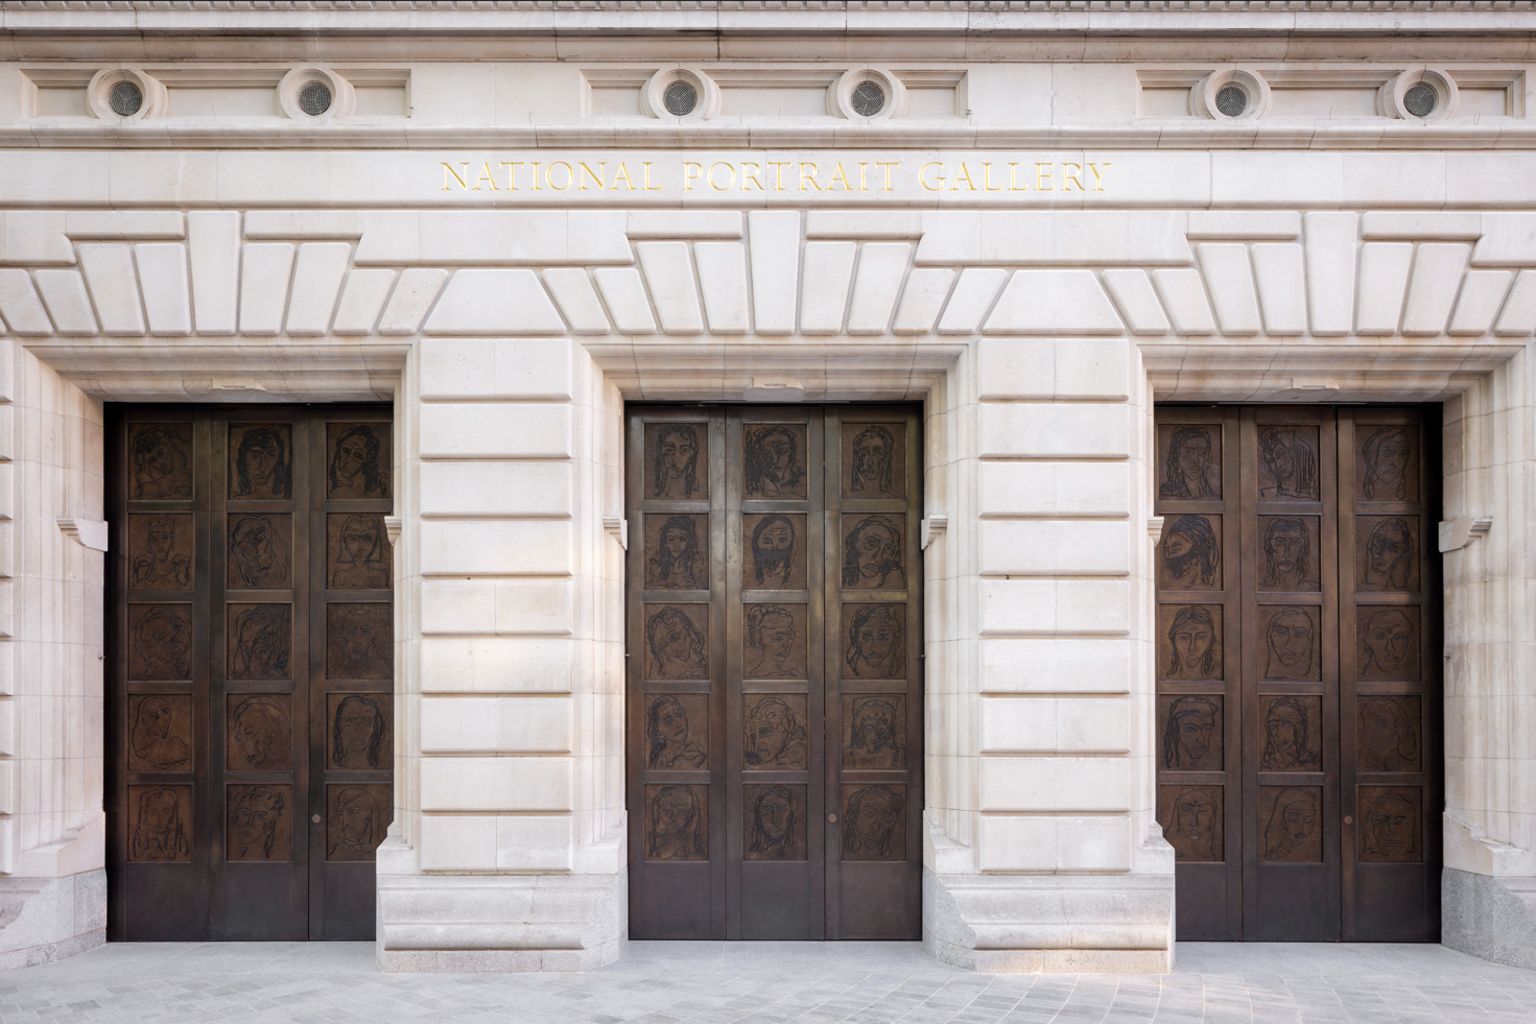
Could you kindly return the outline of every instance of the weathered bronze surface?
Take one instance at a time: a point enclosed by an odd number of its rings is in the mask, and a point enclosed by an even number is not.
[[[382,517],[389,513],[390,422],[387,408],[111,407],[109,421],[109,606],[107,648],[109,937],[118,940],[372,938],[375,850],[392,818],[393,648],[390,554]]]
[[[629,521],[638,527],[629,552],[628,806],[631,831],[631,936],[663,938],[917,938],[920,934],[921,696],[919,607],[917,417],[907,409],[632,408],[629,415]]]
[[[1180,939],[1415,941],[1438,937],[1438,721],[1437,556],[1425,546],[1435,520],[1435,495],[1427,491],[1436,426],[1422,410],[1363,408],[1159,408],[1157,416],[1157,512],[1165,519],[1158,557],[1158,653],[1159,821],[1177,856],[1177,928]]]

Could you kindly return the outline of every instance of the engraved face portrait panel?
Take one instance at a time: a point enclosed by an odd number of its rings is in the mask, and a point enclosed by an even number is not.
[[[901,769],[907,766],[906,696],[902,694],[843,694],[842,699],[842,765],[849,769]]]
[[[230,604],[227,609],[226,641],[228,679],[289,679],[292,624],[290,605],[285,604]]]
[[[1179,515],[1169,517],[1162,533],[1158,566],[1158,585],[1165,590],[1218,590],[1222,588],[1221,516],[1211,515]]]
[[[1356,587],[1364,591],[1391,592],[1417,591],[1420,587],[1420,519],[1416,516],[1361,516],[1356,518]]]
[[[1421,697],[1412,695],[1363,695],[1357,698],[1357,756],[1360,770],[1375,772],[1415,772],[1421,770],[1422,718]]]
[[[645,719],[646,767],[654,769],[685,770],[701,770],[708,767],[709,742],[708,727],[708,699],[706,694],[649,694],[645,696],[644,713]]]
[[[292,426],[286,423],[232,424],[229,428],[229,494],[231,498],[256,500],[287,499],[292,498]]]
[[[842,606],[842,669],[846,677],[864,679],[904,679],[906,662],[905,607],[899,604],[880,604],[846,604]]]
[[[1422,860],[1421,794],[1419,787],[1397,786],[1360,786],[1359,790],[1360,826],[1357,830],[1360,860],[1368,862],[1416,862]]]
[[[646,445],[643,469],[645,496],[652,499],[703,500],[709,498],[708,457],[708,428],[706,423],[684,423],[665,422],[647,424],[645,430]]]
[[[1224,768],[1223,696],[1219,695],[1165,695],[1158,698],[1158,725],[1162,754],[1161,767],[1169,770],[1218,771]]]
[[[806,518],[803,514],[783,513],[744,514],[742,518],[742,536],[744,549],[742,561],[744,589],[805,589],[807,585],[807,545]]]
[[[286,861],[290,859],[292,846],[292,787],[286,784],[263,783],[259,784],[231,784],[226,789],[226,860],[231,861]]]
[[[293,730],[292,717],[292,697],[288,694],[229,694],[226,699],[226,764],[229,770],[285,770],[292,767]]]
[[[807,786],[793,784],[743,785],[743,839],[744,859],[751,860],[804,861],[807,855]]]
[[[1259,786],[1258,825],[1260,832],[1260,860],[1310,863],[1322,861],[1321,789],[1316,787],[1293,787]]]
[[[185,680],[191,677],[193,634],[191,608],[185,605],[129,605],[127,616],[128,646],[128,678],[135,680]]]
[[[384,838],[393,813],[391,787],[387,784],[349,784],[330,784],[326,786],[326,860],[336,862],[370,862],[374,860],[376,848]]]
[[[135,423],[129,425],[127,444],[128,484],[129,498],[137,500],[191,500],[194,496],[192,423]]]
[[[844,812],[842,823],[842,860],[902,861],[906,856],[906,785],[845,784],[843,788]]]
[[[1163,499],[1186,500],[1216,500],[1222,497],[1221,472],[1221,429],[1219,425],[1183,424],[1159,424],[1158,429],[1158,496]]]
[[[127,534],[128,562],[128,582],[130,590],[186,590],[191,587],[193,575],[194,522],[191,514],[169,513],[165,514],[132,514],[128,516]]]
[[[645,538],[645,585],[647,589],[709,589],[709,524],[707,514],[654,514],[644,516]]]
[[[1378,502],[1417,501],[1419,496],[1418,440],[1416,427],[1405,425],[1370,426],[1362,424],[1355,429],[1357,500]]]
[[[1420,669],[1419,658],[1420,634],[1419,608],[1410,606],[1401,607],[1359,606],[1356,612],[1357,646],[1357,669],[1360,679],[1374,681],[1418,681]]]
[[[292,585],[292,516],[287,514],[257,513],[233,513],[228,518],[229,529],[227,571],[227,585],[229,589],[289,589]]]
[[[747,678],[764,679],[803,679],[807,677],[807,641],[806,608],[803,604],[747,604],[743,606],[744,626],[744,669]]]
[[[329,514],[326,519],[326,562],[327,584],[331,589],[350,590],[386,589],[390,587],[391,551],[381,514],[374,513]]]
[[[749,499],[803,499],[807,496],[806,427],[803,423],[776,423],[772,424],[747,424],[743,425],[742,460],[744,476],[743,497]]]
[[[190,695],[159,694],[133,694],[128,697],[128,731],[127,758],[128,770],[137,772],[190,771],[193,766],[194,740],[192,699]]]
[[[842,538],[841,549],[842,555],[841,582],[842,588],[857,590],[901,590],[906,588],[904,557],[905,523],[903,517],[883,514],[852,514],[841,517]]]
[[[1320,752],[1322,724],[1321,697],[1298,695],[1267,696],[1262,694],[1259,698],[1260,734],[1262,745],[1260,767],[1267,770],[1317,771],[1322,769]]]
[[[905,497],[906,449],[905,424],[899,422],[879,423],[844,422],[841,427],[843,482],[842,497],[847,498],[901,499]]]
[[[703,861],[708,859],[708,785],[667,784],[645,786],[642,819],[645,859],[655,861]]]
[[[744,697],[744,726],[743,747],[747,768],[804,770],[807,766],[808,748],[807,723],[807,696],[803,694],[749,694]]]
[[[644,610],[645,632],[645,677],[658,680],[707,679],[709,675],[708,642],[708,606],[700,604],[668,604],[664,605],[646,605]]]
[[[1161,677],[1172,680],[1219,680],[1223,674],[1223,638],[1222,607],[1215,605],[1161,605],[1158,609],[1159,628],[1158,632],[1159,662]]]
[[[385,680],[392,677],[393,652],[392,605],[385,603],[330,603],[326,609],[326,673],[330,679],[370,679]]]
[[[1321,678],[1321,635],[1320,610],[1315,606],[1260,606],[1258,610],[1263,642],[1260,660],[1264,680],[1316,681]]]
[[[389,693],[329,693],[327,697],[327,758],[333,768],[360,770],[387,770],[392,766],[393,702]]]
[[[1321,560],[1319,516],[1264,516],[1257,516],[1260,547],[1259,558],[1259,590],[1282,592],[1315,592],[1320,590],[1320,564]]]
[[[335,499],[367,499],[388,498],[390,494],[391,441],[390,426],[384,423],[359,423],[333,422],[327,424],[326,496]]]
[[[1319,428],[1309,425],[1274,425],[1260,427],[1258,437],[1258,498],[1267,501],[1316,501],[1320,499],[1319,480]]]
[[[190,785],[131,785],[127,787],[128,823],[128,860],[144,862],[186,862],[191,860],[193,829],[192,798],[194,788]]]
[[[1166,786],[1159,786],[1158,820],[1163,824],[1163,835],[1175,849],[1177,861],[1185,862],[1219,862],[1224,860],[1224,818],[1223,789],[1219,786]]]

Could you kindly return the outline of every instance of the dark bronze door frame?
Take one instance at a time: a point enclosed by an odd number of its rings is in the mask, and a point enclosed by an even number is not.
[[[921,564],[918,543],[921,467],[918,412],[914,407],[632,407],[628,412],[628,703],[627,804],[629,813],[631,934],[635,938],[820,939],[824,938],[913,939],[920,937],[922,762]]]
[[[1158,817],[1178,856],[1176,889],[1178,938],[1277,941],[1435,941],[1438,937],[1441,790],[1439,560],[1435,545],[1438,416],[1424,408],[1226,407],[1157,409],[1157,513],[1165,518],[1158,560]]]
[[[392,817],[393,643],[390,551],[382,519],[390,510],[390,409],[377,406],[110,406],[108,423],[107,754],[109,937],[115,940],[372,938],[374,927],[374,851]]]

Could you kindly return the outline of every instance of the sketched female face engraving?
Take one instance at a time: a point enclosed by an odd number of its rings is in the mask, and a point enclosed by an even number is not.
[[[1164,767],[1171,769],[1218,768],[1219,764],[1207,764],[1213,752],[1213,743],[1218,737],[1219,706],[1213,701],[1204,697],[1186,696],[1174,700],[1170,706],[1163,736]]]
[[[785,700],[770,697],[758,701],[751,709],[746,725],[746,761],[753,767],[770,767],[801,768],[805,764],[807,736],[804,726]]]
[[[648,858],[658,860],[680,860],[703,859],[705,850],[699,802],[692,787],[680,785],[667,785],[657,788],[650,800],[650,818],[647,851]]]
[[[382,589],[388,586],[388,568],[381,517],[376,514],[353,514],[343,517],[337,529],[334,516],[329,520],[332,537],[328,559],[329,586],[336,589]]]
[[[844,826],[844,853],[850,859],[890,860],[900,857],[903,853],[896,841],[896,835],[904,810],[904,800],[896,793],[883,787],[868,786],[858,789],[848,798]]]
[[[1389,791],[1376,796],[1371,802],[1364,817],[1363,859],[1379,861],[1412,861],[1418,858],[1418,823],[1419,809],[1415,802],[1401,793]]]
[[[1204,516],[1184,515],[1173,519],[1164,535],[1162,545],[1166,581],[1176,589],[1189,589],[1197,586],[1213,586],[1216,581],[1220,557],[1219,543],[1210,522]]]
[[[1402,609],[1388,609],[1371,613],[1360,636],[1363,656],[1361,674],[1364,679],[1384,679],[1402,673],[1409,664],[1413,649],[1415,633],[1413,622]]]
[[[332,762],[337,767],[364,768],[376,769],[381,767],[381,757],[385,734],[385,717],[378,698],[360,694],[352,694],[343,698],[337,706],[333,723],[332,746]]]
[[[327,473],[329,495],[333,497],[352,497],[359,498],[384,496],[384,474],[381,465],[381,443],[374,428],[366,425],[356,425],[345,430],[336,440]]]
[[[1310,583],[1310,537],[1306,521],[1298,517],[1286,516],[1270,518],[1264,527],[1263,548],[1265,563],[1264,585],[1270,589],[1293,590],[1307,589]]]
[[[142,536],[142,551],[134,558],[131,571],[133,587],[137,589],[171,588],[182,589],[189,584],[191,577],[191,559],[177,551],[177,523],[185,518],[168,515],[155,515],[139,519],[144,525]]]
[[[1173,431],[1164,459],[1162,480],[1159,490],[1160,497],[1178,499],[1210,499],[1220,497],[1212,481],[1214,474],[1212,444],[1207,428],[1196,426],[1183,426]]]
[[[139,792],[136,807],[137,813],[130,841],[130,859],[145,861],[170,861],[186,859],[190,851],[179,791],[185,787],[153,786]],[[139,787],[129,787],[131,792]]]
[[[360,786],[345,786],[335,794],[328,834],[328,859],[370,859],[379,841],[377,825],[378,812],[373,798],[367,789]]]
[[[240,612],[235,619],[235,647],[231,677],[243,679],[286,679],[288,671],[290,630],[289,613],[287,605],[253,605]]]
[[[1286,788],[1278,794],[1264,833],[1264,855],[1266,859],[1281,860],[1301,860],[1307,857],[1314,841],[1317,822],[1317,799],[1314,791],[1297,788]]]
[[[785,426],[774,425],[756,428],[746,427],[744,438],[744,464],[746,475],[746,493],[753,496],[771,498],[798,495],[804,475],[799,456],[799,444],[794,431]]]
[[[648,767],[664,769],[699,769],[706,766],[708,756],[699,744],[691,740],[689,715],[682,702],[672,696],[662,695],[651,702],[646,715],[646,735],[649,743],[647,762]]]
[[[1392,518],[1378,523],[1371,531],[1366,545],[1365,584],[1374,589],[1406,590],[1409,586],[1413,565],[1414,548],[1411,531],[1404,519]]]
[[[842,580],[845,587],[853,589],[878,589],[892,585],[899,587],[906,585],[901,556],[901,532],[896,522],[887,516],[872,515],[858,521],[845,538]]]
[[[753,663],[749,667],[749,674],[759,678],[797,678],[804,674],[798,646],[799,636],[792,613],[786,608],[776,605],[748,605],[747,610],[747,645],[754,652]]]
[[[1211,609],[1204,606],[1183,606],[1175,614],[1167,633],[1170,655],[1168,674],[1171,679],[1211,679],[1217,676],[1216,630]]]
[[[240,579],[247,587],[276,586],[285,575],[277,565],[277,541],[274,525],[270,516],[263,514],[252,514],[238,517],[231,531],[230,555],[232,563]]]
[[[232,736],[235,746],[247,765],[253,768],[273,767],[286,764],[288,759],[288,714],[278,698],[273,696],[252,696],[242,700],[234,707]]]
[[[1178,792],[1173,799],[1170,818],[1164,829],[1164,834],[1181,860],[1205,861],[1218,860],[1217,828],[1221,811],[1215,794],[1210,787],[1186,787]]]
[[[140,499],[192,498],[192,485],[187,440],[174,428],[168,425],[147,424],[134,426],[129,446],[129,456],[132,463],[133,497]]]
[[[149,610],[133,628],[133,660],[138,663],[136,677],[148,679],[184,679],[190,675],[191,630],[187,617],[179,612],[174,614],[166,609],[157,607]]]
[[[230,818],[231,859],[272,859],[279,824],[287,802],[283,793],[277,786],[255,785],[232,790]]]
[[[1260,458],[1264,472],[1260,487],[1260,497],[1273,500],[1296,499],[1315,499],[1318,495],[1318,474],[1317,455],[1309,431],[1305,432],[1294,427],[1274,426],[1263,428],[1259,438]]]
[[[1363,495],[1371,500],[1404,500],[1407,496],[1407,471],[1412,452],[1407,430],[1402,427],[1384,427],[1371,432],[1363,447],[1365,467],[1361,488]]]
[[[133,723],[130,732],[130,747],[135,759],[153,769],[164,770],[185,769],[191,765],[191,749],[185,741],[171,732],[175,724],[175,715],[169,699],[158,696],[145,696],[135,702]]]
[[[1358,748],[1361,768],[1368,771],[1409,771],[1418,769],[1420,755],[1417,727],[1405,705],[1417,708],[1413,698],[1379,696],[1359,698]]]
[[[898,741],[898,713],[895,705],[889,700],[878,698],[864,698],[854,700],[849,746],[845,760],[852,766],[865,767],[897,767],[903,762],[903,752]]]
[[[747,849],[747,853],[765,859],[785,859],[791,854],[795,839],[798,819],[793,793],[786,786],[766,786],[758,791],[752,803],[752,828]]]
[[[847,651],[845,661],[852,675],[861,678],[900,678],[904,663],[903,638],[904,632],[897,608],[883,605],[870,605],[859,609],[853,616],[849,626]]]
[[[1311,677],[1316,631],[1309,614],[1299,608],[1287,608],[1276,612],[1270,617],[1266,632],[1267,656],[1265,678],[1274,679],[1299,680]]]
[[[794,567],[795,547],[795,530],[792,521],[785,515],[774,514],[763,517],[754,527],[751,536],[752,565],[755,582],[760,586],[771,585],[787,589],[791,585]]]
[[[1286,696],[1273,699],[1269,704],[1264,720],[1265,743],[1260,766],[1270,769],[1313,770],[1319,768],[1319,757],[1312,751],[1309,736],[1311,724],[1308,709],[1301,699]]]
[[[690,499],[698,489],[698,470],[697,463],[699,451],[697,428],[685,425],[666,425],[657,430],[653,458],[652,497]]]
[[[290,469],[286,441],[282,430],[273,426],[254,426],[245,428],[238,446],[235,463],[236,473],[235,497],[254,497],[287,498],[291,495]]]
[[[647,565],[648,575],[647,586],[659,588],[695,589],[707,586],[708,567],[702,555],[695,517],[686,515],[668,516],[663,522],[657,537],[657,542]]]
[[[651,658],[652,677],[665,679],[688,678],[702,678],[707,675],[704,635],[683,612],[674,607],[664,607],[651,616],[646,625],[647,644]]]
[[[852,443],[849,492],[855,494],[870,492],[880,495],[891,495],[893,491],[893,470],[895,439],[890,429],[880,425],[872,424],[859,431]]]

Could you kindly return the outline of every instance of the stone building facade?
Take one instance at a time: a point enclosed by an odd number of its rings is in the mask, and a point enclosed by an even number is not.
[[[626,409],[905,404],[921,437],[908,581],[921,596],[920,776],[911,777],[923,941],[938,959],[982,970],[1161,971],[1177,932],[1176,855],[1159,797],[1165,735],[1158,602],[1164,407],[1426,408],[1423,628],[1426,690],[1403,693],[1430,708],[1413,760],[1432,812],[1412,824],[1441,940],[1493,960],[1536,966],[1536,368],[1536,124],[1529,74],[1536,4],[1152,2],[661,3],[316,3],[0,3],[0,944],[7,964],[37,962],[101,943],[150,846],[179,859],[169,820],[185,812],[192,858],[251,859],[238,825],[298,799],[303,780],[256,774],[213,797],[148,758],[135,722],[153,695],[170,742],[186,692],[135,684],[132,564],[137,514],[135,424],[198,412],[216,425],[345,403],[379,412],[390,489],[378,515],[392,554],[392,779],[392,824],[377,853],[375,940],[386,970],[578,970],[620,958],[635,914],[640,806],[625,748],[639,740],[632,558],[643,539]],[[1323,863],[1371,855],[1329,773]],[[186,725],[189,747],[242,752],[231,702]],[[351,841],[320,818],[346,813],[336,802],[313,808],[319,862]],[[1353,728],[1333,722],[1313,765],[1356,754]],[[342,775],[325,784],[353,804],[383,777]],[[339,772],[341,724],[310,730]],[[245,637],[233,609],[212,636]],[[248,651],[213,672],[241,679]],[[1233,789],[1244,822],[1261,813]]]

